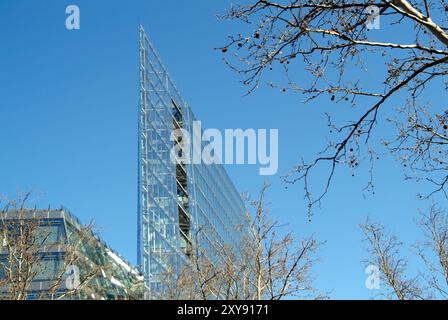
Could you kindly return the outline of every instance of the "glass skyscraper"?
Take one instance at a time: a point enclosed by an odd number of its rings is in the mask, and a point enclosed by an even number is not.
[[[156,294],[161,292],[162,288],[161,276],[168,272],[175,272],[177,268],[187,261],[192,249],[193,237],[201,230],[200,245],[205,247],[218,244],[237,245],[240,238],[240,228],[244,214],[244,203],[222,165],[192,164],[178,159],[172,160],[171,153],[176,145],[179,153],[186,152],[192,156],[195,151],[191,145],[183,146],[182,141],[185,137],[172,135],[176,130],[181,129],[188,133],[190,137],[194,137],[193,123],[196,119],[191,109],[183,99],[167,72],[143,28],[140,26],[140,80],[138,198],[138,264],[145,276],[145,281],[150,292]]]

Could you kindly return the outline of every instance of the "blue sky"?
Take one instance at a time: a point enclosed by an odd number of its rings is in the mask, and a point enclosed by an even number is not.
[[[273,184],[269,195],[271,215],[285,223],[299,236],[313,234],[326,243],[320,252],[321,261],[316,270],[316,287],[332,292],[331,297],[360,299],[372,297],[375,293],[366,289],[363,261],[365,256],[359,224],[369,216],[381,220],[401,235],[405,243],[410,243],[420,235],[415,226],[417,208],[427,208],[428,203],[416,201],[417,184],[404,181],[400,165],[387,157],[378,161],[375,168],[376,192],[374,196],[362,192],[367,176],[360,170],[354,178],[348,170],[337,171],[333,187],[309,223],[301,185],[291,186],[286,190],[281,177],[289,172],[300,156],[311,157],[325,143],[326,121],[321,111],[332,107],[330,101],[320,100],[310,105],[303,105],[299,96],[264,87],[246,98],[238,77],[222,62],[220,52],[212,49],[224,45],[226,35],[235,30],[235,25],[217,20],[215,15],[224,12],[228,2],[199,0],[192,1],[116,0],[78,0],[71,2],[59,0],[2,0],[0,4],[0,193],[12,197],[19,191],[35,191],[37,204],[42,207],[64,205],[85,223],[93,219],[102,229],[103,238],[116,250],[131,262],[136,263],[137,166],[138,58],[138,24],[144,26],[181,92],[205,127],[219,128],[279,128],[279,173],[268,180]],[[260,177],[256,166],[229,166],[228,171],[238,189],[255,195],[267,177]],[[81,8],[81,31],[65,30],[65,7],[74,3]],[[315,179],[323,182],[325,174],[316,172]],[[389,129],[380,127],[386,135]]]

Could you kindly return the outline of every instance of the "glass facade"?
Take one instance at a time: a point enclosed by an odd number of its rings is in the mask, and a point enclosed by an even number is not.
[[[195,119],[193,112],[182,98],[162,63],[144,30],[140,26],[140,102],[139,123],[138,240],[138,263],[145,276],[145,282],[151,293],[160,293],[162,289],[161,275],[170,272],[174,272],[186,261],[191,253],[192,239],[201,230],[200,245],[205,248],[210,245],[236,245],[240,236],[239,227],[242,222],[244,211],[244,204],[238,192],[224,169],[221,165],[192,164],[178,159],[172,160],[171,153],[173,149],[180,153],[186,152],[192,159],[195,151],[191,144],[185,144],[185,136],[173,134],[180,129],[188,133],[194,139],[193,123]]]

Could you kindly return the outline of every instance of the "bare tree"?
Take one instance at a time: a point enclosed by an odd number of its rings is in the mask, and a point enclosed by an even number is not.
[[[427,215],[423,214],[419,224],[423,231],[426,239],[416,246],[418,255],[423,259],[428,271],[425,277],[427,283],[427,287],[431,290],[431,297],[448,299],[448,216],[446,212],[434,204]]]
[[[277,1],[261,0],[242,0],[245,4],[234,6],[222,18],[243,22],[240,33],[229,36],[228,42],[221,49],[226,63],[242,76],[249,93],[256,89],[268,71],[279,68],[286,72],[286,84],[269,83],[273,87],[302,94],[305,102],[327,97],[331,101],[352,106],[349,118],[338,124],[333,121],[335,115],[328,111],[329,142],[312,161],[302,160],[285,179],[288,183],[303,182],[310,211],[327,194],[337,168],[343,166],[355,169],[366,159],[371,165],[378,157],[378,142],[382,141],[386,151],[391,151],[404,165],[407,177],[427,181],[435,186],[434,192],[443,191],[448,180],[446,144],[448,140],[447,112],[444,105],[431,105],[432,91],[445,95],[448,57],[448,23],[447,19],[448,5],[445,0],[281,0]],[[329,171],[324,186],[318,190],[311,190],[309,178],[316,167]],[[388,121],[396,125],[397,137],[385,137],[378,133],[378,139],[373,139],[378,123]],[[370,30],[372,8],[377,8],[381,18],[382,30]],[[392,101],[406,107],[397,109],[396,115],[385,119],[382,110],[391,106]],[[363,77],[372,67],[383,71],[381,78]],[[368,180],[367,189],[373,192],[373,180]],[[428,197],[433,193],[420,196]]]
[[[400,300],[421,298],[421,289],[417,278],[406,278],[406,270],[408,263],[407,259],[401,257],[401,253],[402,244],[395,235],[387,234],[384,227],[380,224],[374,223],[368,221],[361,227],[370,246],[368,250],[370,257],[367,261],[367,264],[377,266],[380,272],[380,278],[381,282],[386,284],[387,291],[385,295],[388,299],[394,296]]]
[[[377,266],[380,273],[381,283],[384,289],[382,293],[385,297],[403,300],[414,299],[448,299],[448,259],[447,255],[448,245],[448,216],[446,212],[433,204],[428,214],[422,214],[419,224],[424,235],[424,241],[417,241],[409,251],[414,253],[413,257],[420,257],[425,269],[420,271],[416,276],[408,276],[408,258],[404,257],[403,246],[396,235],[387,233],[383,225],[368,221],[361,226],[368,245],[369,258],[365,264]]]
[[[265,185],[260,193],[259,199],[249,201],[252,211],[248,212],[244,222],[241,227],[243,235],[237,244],[224,244],[204,238],[207,234],[206,230],[200,228],[194,238],[199,240],[195,241],[190,261],[176,274],[174,282],[172,278],[172,273],[168,272],[167,291],[166,299],[202,299],[279,300],[286,297],[307,298],[320,298],[319,293],[312,286],[312,270],[316,260],[315,255],[321,243],[311,237],[297,241],[292,233],[285,233],[283,226],[271,219],[268,214],[265,196],[269,185]]]
[[[277,300],[286,297],[311,297],[315,292],[312,286],[312,267],[316,261],[314,256],[319,246],[318,241],[311,237],[296,241],[293,233],[289,232],[285,234],[281,224],[270,219],[268,212],[268,205],[265,199],[269,185],[265,185],[260,193],[259,199],[251,201],[253,212],[248,214],[246,220],[249,232],[243,238],[244,265],[248,265],[250,272],[249,278],[254,280],[251,284],[254,290],[249,298],[257,300],[266,299]]]

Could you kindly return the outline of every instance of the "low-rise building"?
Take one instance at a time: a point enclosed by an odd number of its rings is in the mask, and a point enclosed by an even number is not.
[[[7,299],[87,299],[103,300],[144,299],[144,278],[137,270],[112,250],[97,236],[89,228],[84,226],[72,215],[65,209],[58,210],[26,210],[0,213],[0,297]]]

